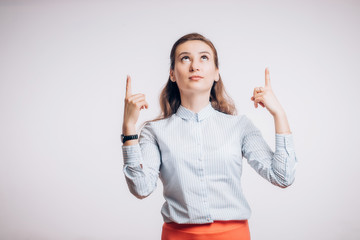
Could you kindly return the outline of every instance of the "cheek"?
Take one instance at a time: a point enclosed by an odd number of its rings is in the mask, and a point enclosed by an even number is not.
[[[206,69],[205,73],[206,71],[207,75],[212,77],[216,75],[217,70],[216,70],[215,66],[207,66]]]
[[[182,65],[177,67],[176,67],[174,71],[174,73],[175,77],[179,78],[183,78],[181,77],[188,73],[187,68]]]

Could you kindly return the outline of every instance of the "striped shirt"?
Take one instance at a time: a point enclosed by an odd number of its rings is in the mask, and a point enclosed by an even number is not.
[[[210,103],[197,114],[180,105],[176,113],[165,119],[146,123],[140,133],[139,144],[127,146],[122,146],[124,163],[123,170],[130,192],[139,198],[143,198],[154,192],[159,177],[163,184],[163,192],[165,200],[161,212],[165,222],[188,223],[200,224],[205,223],[210,223],[216,220],[240,220],[249,219],[251,212],[250,207],[243,194],[241,185],[242,165],[242,158],[245,157],[252,168],[271,183],[280,187],[286,187],[292,184],[294,180],[295,168],[297,161],[294,150],[292,134],[275,134],[276,149],[274,153],[263,138],[261,133],[245,115],[236,116],[225,114],[214,109]]]

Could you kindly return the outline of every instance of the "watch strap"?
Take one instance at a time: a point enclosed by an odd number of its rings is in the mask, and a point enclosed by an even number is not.
[[[130,135],[124,136],[126,135],[121,134],[121,138],[123,143],[124,143],[129,140],[131,140],[138,139],[138,135],[137,134],[135,135]]]

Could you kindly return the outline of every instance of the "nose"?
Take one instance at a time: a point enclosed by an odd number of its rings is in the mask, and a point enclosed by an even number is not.
[[[200,69],[200,63],[196,60],[195,59],[191,62],[190,67],[190,72],[197,71],[201,70]]]

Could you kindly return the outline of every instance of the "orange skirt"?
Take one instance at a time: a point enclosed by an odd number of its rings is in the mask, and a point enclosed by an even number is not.
[[[161,240],[225,240],[250,240],[250,233],[248,224],[248,220],[232,220],[230,221],[214,221],[214,223],[208,224],[188,224],[166,223],[163,224]]]

